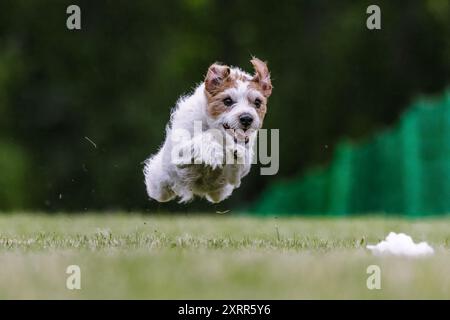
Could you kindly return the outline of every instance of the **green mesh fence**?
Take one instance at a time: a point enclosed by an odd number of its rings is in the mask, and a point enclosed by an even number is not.
[[[337,147],[331,163],[327,167],[314,169],[299,178],[275,183],[265,190],[253,211],[260,214],[325,214],[340,215],[384,212],[414,216],[450,213],[450,90],[442,98],[435,100],[421,100],[416,103],[402,116],[398,125],[391,129],[380,133],[362,143],[356,144],[342,142]]]

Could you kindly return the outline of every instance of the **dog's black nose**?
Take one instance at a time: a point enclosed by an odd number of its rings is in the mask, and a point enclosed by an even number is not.
[[[249,114],[247,113],[243,113],[245,114],[240,115],[239,120],[243,127],[244,126],[246,128],[250,126],[251,125],[253,121],[253,117]]]

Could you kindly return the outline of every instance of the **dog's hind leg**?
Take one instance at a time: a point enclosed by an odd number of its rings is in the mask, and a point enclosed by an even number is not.
[[[234,189],[234,187],[232,185],[228,184],[221,189],[213,192],[210,192],[207,194],[205,196],[208,201],[212,203],[218,203],[224,200],[229,197]]]
[[[161,156],[162,155],[158,154],[157,155],[147,160],[144,168],[145,182],[148,196],[153,199],[157,200],[159,202],[166,202],[171,200],[175,198],[175,194],[170,187],[169,183],[168,185],[169,178],[167,174],[162,167]]]
[[[162,183],[156,184],[150,181],[151,182],[146,183],[147,185],[147,192],[150,198],[152,198],[158,201],[159,202],[167,202],[175,198],[175,194],[166,184]]]

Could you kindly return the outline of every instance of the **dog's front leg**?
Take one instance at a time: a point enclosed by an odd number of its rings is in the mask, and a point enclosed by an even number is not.
[[[207,132],[200,135],[195,136],[192,140],[192,159],[194,164],[203,164],[212,168],[213,169],[222,168],[224,161],[224,149],[222,141],[212,133]]]
[[[237,188],[239,187],[241,182],[242,174],[246,166],[250,165],[248,160],[250,156],[250,151],[243,142],[239,143],[235,142],[233,138],[227,136],[226,147],[226,167],[225,173],[228,183]]]
[[[241,181],[241,177],[242,165],[234,164],[230,164],[225,166],[225,175],[227,182],[235,188],[239,188]]]

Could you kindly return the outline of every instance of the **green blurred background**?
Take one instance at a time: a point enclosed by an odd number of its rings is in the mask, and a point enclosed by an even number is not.
[[[336,146],[343,138],[358,141],[396,124],[403,112],[420,96],[441,96],[450,82],[450,6],[448,0],[411,1],[406,2],[388,1],[221,1],[195,0],[173,1],[111,1],[1,0],[0,5],[0,210],[85,211],[91,210],[189,211],[218,210],[247,207],[260,197],[267,186],[294,175],[298,177],[312,168],[330,163]],[[249,59],[253,55],[268,61],[272,75],[274,89],[264,127],[280,129],[280,170],[277,176],[261,176],[256,167],[229,199],[217,206],[198,200],[182,206],[175,203],[163,204],[148,201],[143,182],[142,163],[162,142],[169,113],[179,96],[201,81],[208,66],[216,60],[250,70]],[[66,27],[66,7],[71,4],[80,5],[82,13],[82,31],[69,31]],[[382,14],[382,30],[370,31],[366,28],[366,7],[371,4],[379,4]]]

